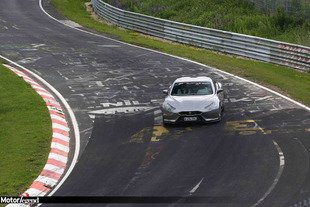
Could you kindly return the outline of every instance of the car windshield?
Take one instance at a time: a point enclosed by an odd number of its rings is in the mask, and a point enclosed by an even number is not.
[[[171,95],[174,96],[183,96],[202,95],[209,95],[213,94],[213,90],[212,87],[211,82],[178,82],[180,83],[175,83],[171,92]]]

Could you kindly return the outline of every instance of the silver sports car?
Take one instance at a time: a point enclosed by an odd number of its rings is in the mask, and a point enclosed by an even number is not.
[[[183,77],[175,80],[173,84],[168,89],[163,91],[167,96],[164,101],[162,106],[163,116],[163,124],[182,122],[211,122],[220,121],[222,113],[223,107],[223,93],[222,84],[214,81],[208,77],[198,77],[194,78],[188,77]]]

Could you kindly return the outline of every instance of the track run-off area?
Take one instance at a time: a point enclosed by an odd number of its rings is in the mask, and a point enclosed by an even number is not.
[[[0,16],[0,54],[30,70],[53,86],[68,102],[77,120],[80,132],[80,143],[71,143],[72,150],[75,144],[80,144],[78,161],[69,176],[52,192],[54,196],[132,196],[181,197],[178,202],[166,204],[156,204],[160,206],[293,206],[310,198],[309,152],[310,148],[310,111],[305,107],[260,86],[213,68],[157,52],[126,44],[88,32],[83,32],[81,27],[66,20],[54,11],[49,1],[44,0],[42,5],[38,0],[1,0],[0,5],[2,9]],[[164,98],[163,91],[179,76],[209,76],[222,83],[225,94],[225,109],[222,122],[202,125],[198,124],[162,127],[160,106]],[[203,204],[182,204],[182,197],[207,198],[211,201]],[[110,204],[106,206],[137,206],[137,204]]]

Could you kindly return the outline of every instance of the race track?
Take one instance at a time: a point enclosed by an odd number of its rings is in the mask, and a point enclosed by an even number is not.
[[[81,136],[81,148],[78,162],[70,176],[54,195],[61,196],[180,196],[180,200],[172,204],[162,204],[158,206],[182,206],[182,197],[208,197],[211,201],[204,204],[193,204],[189,206],[289,206],[310,198],[309,150],[310,146],[310,111],[258,86],[212,68],[126,44],[106,38],[82,32],[66,26],[50,18],[41,10],[38,0],[1,0],[0,5],[0,54],[24,66],[39,75],[52,85],[66,98],[77,118]],[[220,123],[202,125],[196,124],[163,128],[160,118],[160,105],[164,97],[163,91],[179,76],[209,76],[222,83],[225,91],[225,109],[223,119]],[[54,11],[48,0],[44,0],[43,6],[49,14],[61,20],[66,20]],[[138,206],[114,204],[106,206]]]

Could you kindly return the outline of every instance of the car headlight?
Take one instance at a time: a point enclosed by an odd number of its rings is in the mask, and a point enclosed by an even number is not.
[[[163,106],[164,109],[170,112],[174,112],[172,111],[176,110],[176,108],[170,104],[168,103],[164,103]]]
[[[214,109],[216,104],[214,103],[216,102],[212,102],[210,103],[205,107],[203,108],[209,111],[213,110]]]

